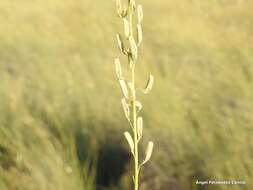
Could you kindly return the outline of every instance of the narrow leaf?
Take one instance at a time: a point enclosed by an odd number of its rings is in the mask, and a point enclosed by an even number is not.
[[[130,147],[132,153],[134,153],[134,142],[129,132],[124,132],[124,135],[127,140]]]
[[[121,101],[124,112],[125,115],[128,120],[130,120],[130,110],[125,98],[122,98]]]
[[[142,117],[138,117],[137,120],[137,128],[138,140],[140,140],[142,136],[143,132],[143,121]]]
[[[139,47],[141,43],[143,38],[142,33],[142,28],[140,24],[138,24],[137,27],[137,43]]]
[[[121,87],[124,97],[128,99],[128,91],[127,86],[125,80],[121,79],[119,80],[120,86]]]
[[[120,62],[119,58],[116,58],[114,64],[115,62],[115,68],[116,74],[119,79],[122,78],[122,71]]]
[[[152,141],[149,141],[148,146],[146,150],[146,156],[142,164],[142,165],[149,161],[151,157],[153,151],[153,147],[154,145]]]
[[[146,94],[150,92],[152,88],[154,82],[154,78],[153,75],[150,75],[148,81],[144,90],[145,95]]]

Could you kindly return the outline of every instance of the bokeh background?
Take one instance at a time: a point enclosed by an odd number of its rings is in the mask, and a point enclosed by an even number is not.
[[[120,104],[121,92],[115,76],[113,61],[115,57],[120,55],[116,46],[115,33],[121,31],[123,26],[117,17],[113,0],[74,0],[70,1],[54,0],[0,0],[0,7],[0,190],[131,190],[131,173],[132,165],[128,148],[122,132],[129,129]],[[140,96],[143,106],[143,113],[145,128],[143,141],[141,145],[144,151],[148,140],[153,140],[155,144],[154,152],[151,160],[143,170],[141,190],[253,190],[253,16],[253,0],[138,0],[144,6],[144,40],[137,69],[137,85],[144,86],[150,73],[155,76],[155,84],[152,93],[146,96]],[[230,185],[204,186],[196,185],[195,180],[244,180],[246,185]],[[125,61],[124,72],[128,68]]]

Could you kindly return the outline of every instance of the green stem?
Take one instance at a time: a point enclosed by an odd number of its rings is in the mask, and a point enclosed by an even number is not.
[[[136,104],[136,100],[135,83],[135,64],[132,60],[132,63],[129,65],[132,65],[131,72],[132,70],[132,81],[133,97],[132,101],[133,107],[132,105],[133,111],[133,124],[134,142],[134,190],[138,190],[139,188],[139,166],[138,149],[138,144],[137,127],[137,117]],[[132,19],[133,15],[132,9],[130,7],[129,14],[129,19],[130,35],[133,36],[133,23]]]
[[[134,89],[133,96],[133,117],[134,135],[134,190],[138,190],[139,178],[139,168],[138,147],[137,130],[137,115],[135,103],[136,101],[135,84],[135,66],[133,63],[132,70],[132,88]]]

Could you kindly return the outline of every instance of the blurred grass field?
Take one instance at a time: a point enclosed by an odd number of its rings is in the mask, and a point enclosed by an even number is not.
[[[82,0],[71,1],[49,0],[1,0],[0,6],[0,190],[64,190],[131,189],[131,177],[129,172],[131,165],[122,131],[128,129],[128,124],[124,118],[120,103],[120,91],[114,72],[113,60],[119,53],[116,47],[115,33],[121,29],[122,25],[116,15],[114,1]],[[141,190],[252,190],[253,186],[253,65],[253,0],[215,0],[211,1],[195,0],[155,0],[138,0],[144,6],[144,40],[137,69],[138,84],[144,86],[149,73],[153,73],[156,79],[153,93],[142,98],[145,129],[144,140],[151,139],[156,143],[152,160],[143,171]],[[243,180],[247,185],[237,185],[197,186],[195,180]]]

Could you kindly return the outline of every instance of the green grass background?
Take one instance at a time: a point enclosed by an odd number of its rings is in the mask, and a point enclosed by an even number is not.
[[[1,0],[0,5],[0,159],[0,190],[60,190],[131,189],[131,161],[124,165],[124,172],[119,177],[118,182],[106,187],[98,187],[96,178],[99,174],[98,163],[102,153],[107,155],[104,170],[112,170],[125,158],[117,157],[117,150],[125,153],[128,149],[122,132],[129,129],[120,105],[121,94],[114,72],[113,59],[120,55],[116,47],[115,33],[122,30],[122,24],[116,15],[114,1],[84,0],[67,1],[55,0]],[[137,73],[137,85],[144,86],[150,72],[155,76],[155,84],[152,93],[146,96],[138,95],[143,104],[143,113],[145,127],[142,147],[144,151],[148,140],[154,140],[155,147],[152,159],[143,171],[141,190],[252,190],[253,166],[253,16],[252,8],[253,2],[249,0],[155,0],[138,0],[144,6],[144,41],[140,51]],[[247,185],[224,186],[197,186],[194,181],[207,179],[214,180],[245,180]],[[117,160],[113,164],[106,164],[111,159]],[[121,61],[125,61],[124,73],[127,69],[126,59]]]

